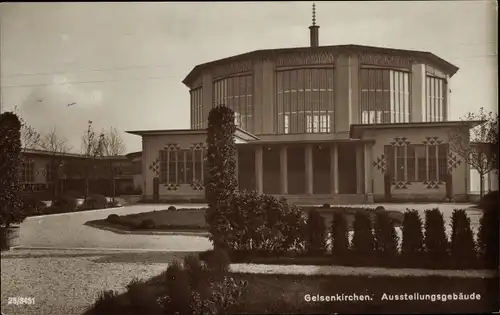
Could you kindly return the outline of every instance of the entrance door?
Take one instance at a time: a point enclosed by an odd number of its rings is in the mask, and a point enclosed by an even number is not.
[[[339,174],[338,178],[339,188],[339,194],[356,194],[357,190],[357,184],[356,161],[356,146],[352,144],[344,143],[338,145],[338,170]]]

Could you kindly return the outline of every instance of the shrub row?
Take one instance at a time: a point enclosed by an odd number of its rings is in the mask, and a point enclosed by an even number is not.
[[[284,199],[277,201],[268,196],[244,191],[233,198],[235,216],[229,219],[230,224],[226,231],[225,241],[231,257],[239,262],[260,257],[284,256],[307,257],[332,257],[335,263],[360,265],[367,264],[429,268],[467,268],[494,267],[498,256],[498,226],[490,222],[498,223],[498,214],[494,211],[487,211],[481,220],[477,243],[475,242],[469,219],[464,209],[454,210],[452,216],[450,241],[446,235],[443,214],[437,209],[425,210],[425,224],[416,210],[407,210],[404,214],[401,244],[395,229],[395,224],[386,211],[376,211],[374,223],[370,218],[370,212],[361,210],[356,212],[353,224],[352,238],[349,242],[349,229],[345,213],[339,212],[334,214],[330,229],[326,227],[324,217],[315,209],[310,210],[306,218],[299,210],[289,206]],[[327,243],[332,244],[329,250]]]
[[[50,214],[65,213],[97,209],[102,209],[112,207],[116,207],[118,204],[117,200],[108,202],[105,196],[99,195],[90,195],[82,205],[78,205],[77,198],[70,195],[65,195],[55,199],[50,206],[49,206],[37,196],[26,195],[21,198],[23,202],[23,207],[29,216],[44,215]]]
[[[217,250],[209,258],[205,265],[195,256],[187,256],[182,263],[175,261],[158,277],[154,283],[149,283],[133,279],[127,287],[127,292],[121,296],[115,291],[102,291],[92,308],[90,314],[98,315],[133,314],[176,314],[180,315],[201,314],[213,315],[226,313],[229,308],[237,303],[247,284],[245,281],[238,281],[228,275],[229,267],[229,259],[225,251]]]

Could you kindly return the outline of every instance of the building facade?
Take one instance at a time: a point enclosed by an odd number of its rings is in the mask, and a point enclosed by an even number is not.
[[[480,122],[449,121],[450,105],[449,83],[452,76],[458,71],[457,67],[431,53],[355,45],[319,46],[317,25],[311,25],[311,47],[261,50],[214,61],[196,66],[183,81],[190,91],[191,128],[187,130],[162,130],[128,131],[142,137],[143,151],[142,162],[143,198],[153,200],[202,200],[204,195],[206,132],[209,111],[216,105],[225,105],[235,112],[238,182],[240,189],[250,189],[265,193],[282,196],[299,203],[321,203],[368,202],[387,199],[424,199],[440,201],[450,197],[457,200],[465,199],[470,189],[469,167],[449,148],[449,136],[451,129],[468,135],[468,130]]]
[[[22,149],[21,182],[25,193],[42,193],[52,194],[54,188],[59,196],[69,192],[83,194],[85,190],[85,180],[87,172],[90,179],[89,192],[103,194],[109,196],[123,194],[132,194],[139,187],[134,184],[140,182],[141,170],[134,159],[140,158],[140,154],[132,153],[127,156],[120,156],[98,157],[91,159],[83,155],[68,153],[56,153],[40,150]]]

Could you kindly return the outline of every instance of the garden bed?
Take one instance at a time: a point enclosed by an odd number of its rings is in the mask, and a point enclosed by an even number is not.
[[[93,225],[108,227],[130,231],[144,230],[151,231],[191,231],[208,231],[208,226],[205,220],[205,208],[198,209],[186,208],[181,208],[177,209],[163,210],[112,217],[101,220],[96,220],[88,222]],[[372,209],[359,208],[339,207],[326,208],[318,207],[302,207],[301,209],[306,213],[313,209],[317,209],[325,219],[325,223],[327,227],[330,225],[334,214],[340,212],[345,214],[348,225],[351,229],[356,211],[369,211],[371,215],[372,220],[375,220],[375,211]],[[396,211],[386,211],[390,218],[394,220],[395,226],[400,226],[403,219],[403,213]]]
[[[282,313],[303,314],[336,313],[449,313],[458,312],[463,313],[490,312],[498,310],[498,279],[468,279],[444,277],[402,277],[332,276],[278,275],[246,274],[230,273],[229,276],[237,281],[242,280],[247,281],[247,285],[237,303],[228,309],[229,314],[273,314]],[[165,288],[160,277],[155,277],[147,282],[147,286],[142,288],[140,297],[145,302],[135,301],[134,303],[145,305],[152,303],[165,294]],[[122,307],[130,303],[126,294],[114,296],[114,302],[110,303]],[[434,299],[434,301],[421,301],[410,300],[418,292],[423,299]],[[437,294],[441,300],[443,295],[451,294],[451,301],[439,302]],[[117,310],[110,306],[106,314],[122,314]],[[463,296],[473,294],[476,299],[464,301]],[[136,308],[137,314],[147,311],[145,307]],[[340,299],[336,301],[320,302],[320,298],[327,299]],[[453,293],[458,298],[462,296],[462,300],[453,300]],[[90,310],[87,315],[94,314],[101,315]],[[396,295],[399,300],[394,300]]]

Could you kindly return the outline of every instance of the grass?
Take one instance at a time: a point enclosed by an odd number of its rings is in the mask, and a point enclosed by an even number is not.
[[[248,281],[248,285],[237,304],[227,311],[232,314],[275,314],[279,313],[302,314],[335,313],[441,313],[459,312],[463,313],[490,312],[498,310],[498,279],[486,279],[439,277],[379,277],[357,276],[321,276],[246,274],[230,273],[235,279]],[[413,293],[442,295],[455,294],[480,294],[480,300],[458,301],[401,301],[388,300],[396,295],[412,295]],[[338,297],[344,297],[355,294],[367,298],[363,301],[348,301],[320,302],[308,300],[308,296]],[[156,297],[165,294],[165,286],[161,284],[160,275],[147,281],[148,292]],[[126,295],[121,295],[114,298],[120,300],[126,299]]]
[[[187,230],[202,231],[208,231],[208,227],[205,218],[205,209],[182,209],[173,210],[163,210],[120,216],[118,220],[112,222],[106,219],[90,221],[93,225],[107,226],[120,229],[131,230],[171,231]],[[336,212],[342,212],[346,214],[346,221],[351,228],[356,211],[361,210],[358,208],[350,208],[346,207],[325,209],[316,207],[325,219],[325,224],[330,227],[333,216]],[[393,219],[396,227],[402,224],[404,214],[399,211],[387,211],[389,217]],[[146,220],[151,220],[155,225],[148,228],[140,227],[141,222]],[[303,207],[302,210],[306,212],[310,211],[313,207]],[[375,220],[375,211],[369,211],[373,220]]]

